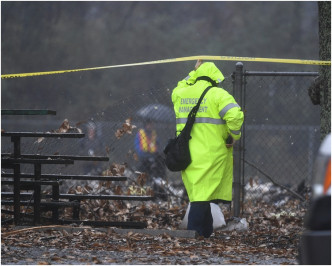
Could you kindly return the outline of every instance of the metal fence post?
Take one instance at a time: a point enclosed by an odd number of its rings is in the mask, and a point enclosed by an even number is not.
[[[19,225],[21,220],[20,215],[20,200],[21,202],[20,195],[20,181],[21,169],[20,164],[15,164],[14,167],[14,223],[15,225]],[[17,158],[21,156],[21,142],[20,137],[11,137],[11,142],[13,142],[14,146],[14,158]]]
[[[240,140],[235,143],[234,148],[234,168],[233,191],[233,213],[234,217],[240,217],[241,197],[241,175],[242,171],[241,154],[243,150],[243,135]],[[234,97],[237,102],[243,110],[243,92],[242,94],[243,88],[243,63],[239,62],[236,64],[236,68],[233,77],[233,93]],[[242,130],[243,133],[243,127]]]

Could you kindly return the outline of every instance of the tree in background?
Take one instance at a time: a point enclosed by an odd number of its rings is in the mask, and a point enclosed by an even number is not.
[[[321,138],[324,138],[326,134],[331,133],[331,70],[330,66],[321,66],[319,71],[320,73],[319,78],[310,86],[309,90],[309,94],[313,104],[317,105],[320,104],[321,108]],[[319,56],[320,60],[331,60],[331,1],[318,1],[319,23]]]

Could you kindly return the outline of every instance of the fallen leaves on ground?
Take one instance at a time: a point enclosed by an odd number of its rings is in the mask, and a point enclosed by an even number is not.
[[[47,253],[41,254],[40,258],[33,259],[34,264],[58,264],[65,263],[73,256],[72,260],[77,260],[82,264],[107,264],[112,263],[125,264],[254,264],[259,261],[279,258],[294,264],[297,252],[299,237],[302,230],[304,209],[298,201],[290,201],[283,209],[259,203],[247,203],[247,211],[243,214],[249,224],[249,230],[244,232],[230,231],[232,232],[217,231],[208,239],[196,239],[176,238],[165,234],[157,236],[152,236],[130,232],[126,235],[117,234],[110,228],[102,232],[92,228],[83,228],[78,231],[69,232],[60,229],[56,230],[49,229],[42,231],[27,231],[2,237],[2,259],[11,258],[11,264],[20,259],[18,250],[30,247],[37,247],[49,250],[57,248],[72,251],[62,254],[53,254]],[[164,228],[172,230],[177,228],[186,210],[186,205],[169,207],[166,203],[146,203],[139,206],[131,206],[131,208],[118,209],[117,217],[129,215],[128,211],[140,216],[140,220],[150,221],[149,228]],[[222,209],[226,219],[232,214],[226,209]],[[107,251],[108,256],[98,256],[97,251]],[[2,227],[2,233],[14,229],[11,227]],[[91,252],[96,255],[85,258],[83,254]],[[80,250],[79,254],[75,254],[75,250]],[[29,258],[29,254],[25,254],[25,259]],[[113,251],[114,256],[110,256]],[[15,247],[20,249],[11,249]]]
[[[102,172],[102,176],[123,176],[126,166],[124,164],[120,164],[112,163],[107,169]]]

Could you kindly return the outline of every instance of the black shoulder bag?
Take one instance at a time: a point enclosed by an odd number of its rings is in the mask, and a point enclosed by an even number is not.
[[[164,150],[164,154],[166,155],[165,163],[168,169],[173,172],[185,170],[189,165],[191,163],[191,159],[189,147],[189,141],[191,138],[190,133],[192,128],[195,121],[195,118],[201,102],[207,92],[213,86],[208,86],[204,91],[200,97],[198,102],[194,108],[190,112],[185,126],[181,132],[178,136],[174,138],[169,140]]]

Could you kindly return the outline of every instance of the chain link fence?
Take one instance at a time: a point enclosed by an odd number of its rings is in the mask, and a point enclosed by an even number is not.
[[[245,123],[243,127],[243,149],[241,157],[241,196],[242,210],[246,209],[246,203],[251,202],[263,201],[281,206],[291,197],[304,198],[312,176],[314,159],[319,146],[320,107],[312,105],[307,90],[318,73],[274,73],[244,71],[243,76],[243,109],[245,113]],[[90,162],[78,161],[73,165],[61,166],[57,165],[43,166],[43,173],[75,174],[102,174],[116,164],[125,166],[125,175],[131,180],[137,180],[139,172],[147,172],[145,185],[153,187],[159,199],[165,199],[171,196],[180,204],[187,200],[180,173],[172,173],[165,168],[163,161],[163,149],[169,139],[175,135],[175,120],[171,98],[172,88],[155,88],[132,94],[126,98],[114,99],[112,105],[88,118],[84,121],[68,121],[72,127],[82,129],[86,135],[84,139],[50,139],[22,138],[22,154],[61,154],[72,155],[109,156],[109,162]],[[8,131],[48,131],[58,129],[64,118],[54,117],[31,117],[22,119],[18,117],[2,117],[2,129]],[[157,137],[155,154],[142,160],[135,148],[135,140],[139,131],[149,119],[153,122]],[[2,137],[1,153],[11,153],[13,148],[9,138]],[[224,81],[222,87],[231,93],[235,83],[229,75]],[[82,181],[68,181],[67,189],[74,185],[82,185]],[[32,166],[27,165],[22,168],[22,172],[33,172]],[[124,183],[121,191],[126,191],[131,183]],[[89,131],[93,132],[90,136]]]
[[[261,72],[243,71],[243,107],[245,114],[245,123],[243,129],[242,176],[242,205],[245,210],[245,203],[261,201],[281,207],[291,198],[296,198],[304,201],[308,199],[310,183],[313,173],[314,160],[320,143],[320,107],[312,104],[308,94],[309,87],[319,73],[313,72]]]
[[[180,203],[187,199],[180,173],[173,173],[168,171],[164,163],[163,150],[169,138],[175,137],[175,117],[171,100],[171,89],[164,88],[129,94],[126,98],[118,99],[104,112],[98,112],[85,121],[68,121],[73,130],[82,130],[85,135],[84,139],[28,138],[21,138],[21,154],[30,154],[51,155],[58,154],[62,155],[109,156],[109,162],[101,162],[75,161],[75,165],[43,165],[43,173],[50,173],[88,175],[112,175],[108,170],[121,167],[125,168],[124,175],[128,177],[128,182],[123,182],[119,186],[122,192],[126,193],[133,183],[138,184],[145,190],[151,187],[158,200],[166,200],[170,195],[176,202]],[[52,117],[31,117],[25,118],[15,117],[2,117],[2,129],[6,131],[29,131],[34,132],[39,131],[53,131],[59,129],[63,121],[56,116]],[[150,144],[151,137],[147,131],[148,140],[144,137],[138,141],[138,133],[145,128],[147,123],[151,125],[151,130],[156,133],[155,149],[149,153],[144,158],[139,156],[138,147]],[[97,181],[71,181],[63,180],[62,191],[66,193],[69,189],[76,186],[91,185],[98,186]],[[13,147],[10,138],[2,137],[2,153],[12,153]],[[25,173],[33,173],[33,165],[23,165],[20,170]],[[137,181],[141,173],[145,174],[143,183]]]

